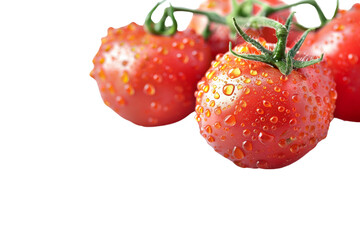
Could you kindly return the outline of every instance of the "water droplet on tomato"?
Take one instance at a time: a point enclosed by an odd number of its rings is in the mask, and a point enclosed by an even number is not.
[[[297,153],[299,150],[299,146],[296,144],[295,144],[290,147],[290,151],[293,153]]]
[[[239,160],[244,158],[245,156],[245,155],[241,149],[235,146],[233,150],[233,154],[235,158]]]
[[[228,96],[231,96],[233,94],[235,86],[231,84],[228,84],[224,86],[223,89],[223,93]]]
[[[134,95],[135,94],[135,90],[134,89],[130,84],[126,84],[124,87],[126,92],[130,95]]]
[[[236,120],[235,116],[231,115],[227,115],[229,116],[225,117],[224,121],[226,125],[230,126],[234,126],[236,124]]]
[[[232,68],[234,69],[230,69],[227,75],[228,75],[228,77],[232,79],[235,78],[239,77],[241,74],[241,70],[238,68]]]
[[[278,143],[279,146],[283,148],[286,147],[287,144],[285,139],[281,139]]]
[[[278,117],[276,116],[274,116],[270,118],[270,122],[274,124],[276,124],[278,121]]]
[[[207,133],[211,134],[212,133],[212,129],[210,125],[206,125],[208,126],[204,126],[206,127],[204,128]]]
[[[149,84],[145,84],[144,89],[143,89],[145,94],[149,95],[151,96],[155,94],[155,87],[153,85]]]
[[[263,104],[264,106],[269,108],[273,106],[272,105],[269,101],[263,100]]]
[[[274,136],[264,132],[260,132],[258,136],[259,141],[264,144],[268,143],[274,140]]]
[[[125,105],[125,101],[123,97],[119,96],[117,96],[116,99],[115,99],[118,104],[122,106]]]
[[[250,130],[246,129],[244,130],[243,131],[243,136],[246,137],[250,136],[251,132]]]
[[[263,160],[259,160],[258,162],[257,160],[256,166],[259,168],[264,169],[268,169],[269,167],[269,163],[268,162]]]
[[[251,141],[244,141],[242,145],[243,145],[243,148],[247,151],[252,151],[253,150],[253,146]]]

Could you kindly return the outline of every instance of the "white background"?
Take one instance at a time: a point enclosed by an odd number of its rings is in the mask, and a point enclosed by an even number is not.
[[[0,114],[0,240],[21,239],[77,239],[167,240],[258,239],[275,240],[335,239],[358,240],[360,236],[360,198],[359,194],[360,172],[359,142],[360,136],[360,124],[335,120],[331,124],[327,139],[321,142],[316,148],[295,164],[279,170],[263,170],[241,169],[213,151],[200,134],[193,114],[182,121],[168,126],[152,128],[139,127],[121,118],[103,104],[96,83],[89,75],[92,65],[92,59],[99,47],[101,37],[105,36],[108,27],[120,27],[134,21],[140,24],[155,1],[122,0],[74,1],[67,0],[57,1],[1,1],[0,6]],[[298,19],[305,24],[317,25],[314,11],[297,7]],[[173,0],[172,4],[195,8],[200,4],[200,0],[185,1]],[[336,1],[319,0],[330,18]],[[185,27],[192,15],[179,13],[181,28]],[[351,0],[341,0],[342,8],[347,9],[357,1]]]

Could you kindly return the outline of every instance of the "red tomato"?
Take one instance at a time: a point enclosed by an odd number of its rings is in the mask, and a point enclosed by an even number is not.
[[[202,38],[192,31],[178,32],[170,37],[152,35],[146,32],[142,26],[132,23],[130,25],[117,29],[109,28],[107,36],[102,39],[102,44],[94,59],[94,68],[91,75],[97,82],[104,102],[122,117],[136,124],[146,126],[155,126],[173,123],[182,119],[193,111],[195,103],[194,93],[196,85],[210,64],[211,58],[209,47]]]
[[[313,38],[305,41],[302,50],[311,55],[317,55],[321,53],[325,53],[325,57],[334,75],[336,83],[336,89],[338,94],[338,98],[336,104],[335,117],[345,120],[360,122],[360,37],[359,31],[360,27],[360,4],[355,4],[351,10],[347,11],[340,11],[336,18],[315,33]]]
[[[230,30],[228,26],[224,25],[216,24],[212,23],[210,28],[213,34],[207,40],[211,48],[213,57],[214,57],[219,53],[226,53],[229,49],[229,41],[231,41],[235,44],[238,44],[244,42],[241,37],[237,37],[236,40],[230,37]],[[212,11],[224,16],[228,15],[232,10],[232,5],[231,0],[207,0],[200,5],[199,9],[206,11]],[[261,37],[266,39],[270,43],[276,43],[277,39],[275,34],[275,30],[271,28],[264,27],[259,29],[246,29],[247,34],[255,38]],[[206,17],[198,15],[195,15],[190,23],[189,28],[195,30],[198,34],[202,33],[207,25],[208,21]],[[290,10],[284,10],[267,16],[270,18],[278,21],[283,24],[285,23],[290,14]],[[288,38],[288,45],[290,46],[294,44],[294,42],[298,40],[302,33],[301,31],[292,30]],[[285,4],[280,0],[264,0],[263,2],[267,3],[273,6],[281,5]],[[258,5],[255,5],[253,12],[254,15],[259,12],[260,8]],[[244,1],[242,0],[237,0],[239,3]]]
[[[204,78],[198,84],[196,112],[196,119],[199,124],[201,134],[214,149],[214,150],[241,167],[258,168],[278,168],[286,166],[296,161],[316,146],[318,142],[326,137],[335,106],[336,94],[333,78],[325,63],[316,64],[308,67],[292,71],[289,76],[284,76],[278,69],[264,63],[240,59],[229,53],[223,55],[219,54]],[[245,43],[234,48],[234,52],[240,53],[261,54],[252,45]],[[262,43],[269,49],[273,48],[273,44]]]

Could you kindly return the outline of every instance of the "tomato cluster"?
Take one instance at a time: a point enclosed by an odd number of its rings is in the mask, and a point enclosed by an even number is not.
[[[109,28],[107,36],[103,38],[101,46],[93,61],[94,67],[90,75],[97,81],[103,102],[125,119],[142,126],[159,126],[176,122],[184,118],[195,110],[195,118],[199,125],[201,134],[215,151],[242,167],[271,169],[283,167],[295,162],[316,146],[319,141],[326,138],[330,123],[335,116],[344,120],[360,121],[360,36],[356,31],[360,26],[360,4],[355,4],[351,10],[338,12],[335,18],[327,21],[317,31],[302,30],[291,24],[294,20],[288,6],[278,0],[265,0],[261,1],[247,0],[206,0],[198,10],[193,10],[171,6],[165,9],[164,14],[159,23],[152,22],[151,15],[159,4],[149,14],[144,26],[133,23],[118,29]],[[174,11],[187,11],[195,14],[187,30],[177,32]],[[172,18],[173,26],[169,27],[165,25],[166,18]],[[243,29],[238,26],[237,21],[248,24]],[[234,33],[238,33],[242,36],[235,37]],[[314,5],[316,1],[301,1],[310,2]],[[231,43],[237,46],[232,48]]]

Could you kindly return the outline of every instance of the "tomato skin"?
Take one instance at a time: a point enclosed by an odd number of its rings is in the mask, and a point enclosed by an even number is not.
[[[330,122],[333,118],[336,97],[335,84],[330,71],[323,62],[315,65],[294,71],[286,77],[280,73],[278,69],[264,63],[244,60],[237,58],[230,53],[218,56],[204,78],[199,82],[197,92],[196,119],[199,125],[201,134],[213,148],[217,152],[241,167],[271,169],[284,167],[296,161],[316,146],[317,143],[326,137]],[[234,48],[235,52],[243,53],[260,54],[250,45],[245,43]],[[267,44],[270,48],[274,46]]]
[[[136,124],[144,126],[158,126],[173,123],[182,119],[193,111],[195,103],[194,93],[196,85],[210,64],[211,58],[209,47],[202,38],[191,31],[178,32],[170,37],[152,35],[146,32],[142,26],[132,23],[127,26],[117,29],[109,28],[107,36],[102,39],[102,44],[94,59],[94,68],[90,75],[97,81],[102,97],[105,103],[122,117]]]
[[[345,120],[360,122],[360,37],[359,32],[360,26],[360,4],[355,4],[351,10],[347,11],[340,11],[335,19],[316,32],[312,39],[306,40],[301,50],[311,55],[325,54],[325,59],[328,63],[334,75],[338,97],[336,104],[335,117]]]
[[[207,40],[211,48],[212,52],[212,56],[215,58],[218,53],[226,53],[229,49],[229,41],[233,42],[233,45],[239,44],[245,41],[239,36],[235,39],[231,39],[230,35],[230,31],[227,26],[218,24],[212,23],[210,27],[212,34]],[[199,9],[202,10],[215,12],[223,16],[228,15],[232,10],[232,5],[231,0],[207,0],[200,5]],[[246,33],[255,38],[261,37],[266,39],[270,43],[276,43],[277,41],[274,28],[266,28],[254,29],[247,29]],[[198,15],[194,15],[190,23],[188,28],[193,29],[199,34],[201,34],[207,25],[208,21],[206,17]],[[269,18],[276,20],[283,24],[287,21],[286,20],[290,14],[290,10],[284,10],[270,15]],[[296,30],[292,30],[288,38],[288,46],[292,45],[299,39],[303,32]],[[281,5],[285,4],[280,0],[262,0],[265,2],[273,6]],[[253,12],[255,14],[260,10],[259,6],[255,5]],[[244,1],[242,0],[237,0],[239,3]]]

